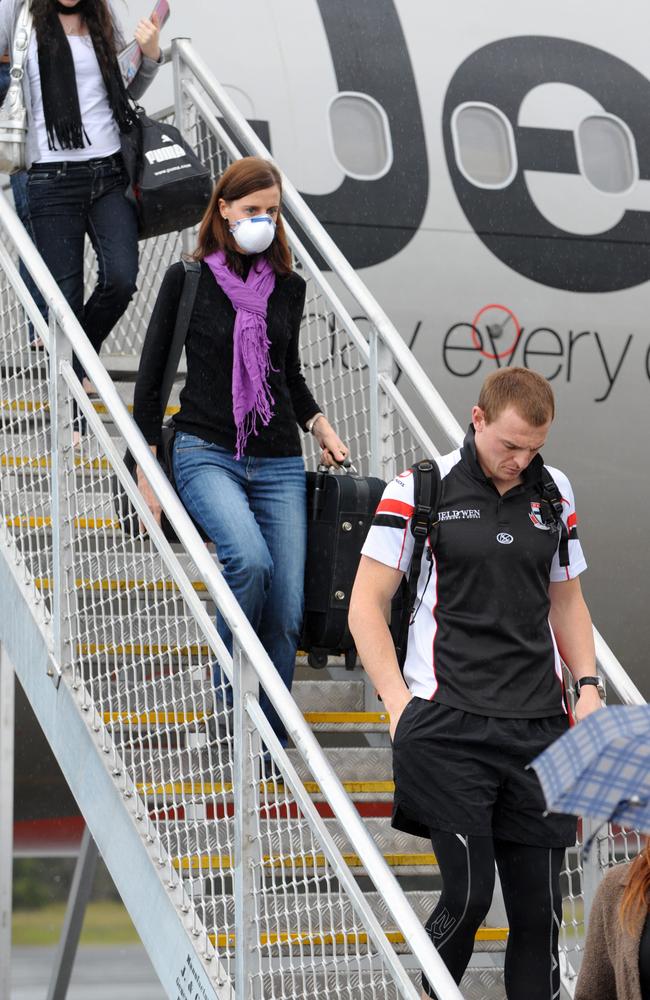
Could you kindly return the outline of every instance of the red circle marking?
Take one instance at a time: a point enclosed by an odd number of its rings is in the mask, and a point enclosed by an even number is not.
[[[473,320],[471,334],[474,347],[487,358],[495,360],[509,356],[513,351],[521,332],[521,326],[514,312],[504,305],[496,304],[488,304],[481,308]],[[494,354],[483,349],[479,340],[477,333],[479,319],[486,311],[491,309],[500,310],[506,313],[513,321],[515,328],[515,334],[513,342],[508,349],[501,353]]]

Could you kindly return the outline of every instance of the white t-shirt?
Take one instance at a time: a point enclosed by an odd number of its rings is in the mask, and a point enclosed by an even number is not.
[[[27,64],[32,96],[33,126],[39,151],[33,162],[82,161],[110,156],[121,149],[119,131],[109,104],[108,96],[92,41],[90,36],[68,36],[74,62],[82,124],[90,142],[80,149],[49,149],[45,123],[36,37],[33,31],[30,43]]]

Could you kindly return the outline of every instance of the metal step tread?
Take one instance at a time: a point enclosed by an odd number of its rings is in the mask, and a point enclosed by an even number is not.
[[[166,712],[171,705],[176,712],[185,712],[194,699],[200,696],[206,701],[212,701],[213,692],[212,681],[209,675],[210,667],[173,674],[165,678],[142,679],[138,671],[125,666],[121,671],[116,671],[111,681],[101,680],[88,685],[103,703],[115,704],[115,699],[129,694],[140,706],[150,708],[155,707]],[[325,703],[354,703],[363,699],[363,681],[350,685],[337,681],[318,681],[295,681],[292,687],[293,697],[303,712],[313,715],[317,707]],[[357,748],[349,748],[348,757],[354,756]],[[175,654],[180,647],[169,646]]]
[[[180,805],[197,804],[212,805],[215,797],[226,804],[232,802],[232,776],[230,767],[223,764],[219,748],[203,743],[208,737],[199,732],[196,739],[204,744],[192,747],[166,749],[161,747],[147,750],[140,747],[120,747],[120,756],[125,766],[133,776],[139,793],[160,807],[165,804]],[[323,748],[330,764],[353,800],[361,802],[390,802],[394,791],[390,748],[355,747],[351,748]],[[289,750],[288,754],[303,781],[304,786],[315,802],[322,802],[324,798],[317,783],[297,750]],[[284,784],[264,780],[261,784],[267,801],[278,809],[287,802]]]
[[[208,859],[223,857],[223,844],[234,843],[234,823],[232,819],[222,819],[199,825],[169,822],[160,833],[161,841],[165,850],[182,870],[210,867]],[[381,852],[394,858],[422,859],[403,863],[436,866],[431,841],[394,829],[388,819],[369,818],[364,824]],[[269,820],[260,820],[258,837],[263,853],[283,862],[290,863],[292,858],[303,856],[306,841],[304,823],[291,819],[274,818]],[[325,826],[342,853],[356,856],[347,834],[337,819],[323,819]],[[312,856],[309,851],[304,857]]]

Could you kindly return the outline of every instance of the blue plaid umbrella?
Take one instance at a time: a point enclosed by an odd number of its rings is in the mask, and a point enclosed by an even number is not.
[[[650,833],[650,705],[637,706],[616,706],[597,711],[567,732],[531,763],[539,778],[549,811],[590,817],[602,824],[609,821]]]

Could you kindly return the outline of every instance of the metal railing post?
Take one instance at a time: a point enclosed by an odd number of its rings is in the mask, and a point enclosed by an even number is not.
[[[609,863],[609,838],[605,829],[605,836],[597,832],[603,824],[594,820],[582,818],[583,844],[587,842],[590,837],[594,836],[589,856],[585,857],[584,850],[582,855],[583,875],[583,898],[584,910],[583,915],[585,934],[587,930],[590,911],[595,894],[602,880]]]
[[[12,878],[13,832],[14,765],[14,671],[4,646],[0,643],[0,997],[10,997],[12,917]]]
[[[258,945],[256,918],[257,895],[255,815],[258,807],[260,777],[260,742],[258,733],[246,710],[245,704],[247,695],[258,696],[259,686],[256,673],[238,641],[233,638],[233,736],[234,862],[235,940],[235,995],[238,1000],[253,1000],[253,981],[252,974],[254,953]]]
[[[191,124],[190,119],[190,103],[183,87],[183,78],[193,80],[193,73],[187,67],[183,60],[179,45],[180,41],[191,41],[188,39],[174,38],[171,43],[175,118],[175,124],[181,133],[184,139],[192,145],[189,134]],[[182,231],[181,236],[182,251],[189,254],[193,248],[191,231],[187,229]]]
[[[73,567],[72,534],[73,527],[67,503],[67,474],[74,457],[70,396],[61,372],[61,363],[73,361],[71,343],[56,320],[54,310],[50,310],[50,371],[49,375],[51,475],[51,505],[52,565],[53,584],[52,601],[53,663],[50,670],[53,681],[58,686],[63,670],[72,664],[72,617],[75,597]]]
[[[386,480],[392,479],[395,474],[395,461],[392,451],[392,436],[391,432],[392,416],[388,398],[382,387],[382,378],[392,380],[393,360],[391,352],[382,339],[375,325],[370,328],[369,343],[369,389],[370,455],[369,468],[370,474]]]
[[[92,893],[98,857],[98,850],[89,829],[85,827],[83,836],[70,890],[64,923],[61,933],[57,954],[53,968],[47,996],[47,1000],[65,1000],[67,995],[88,902]]]

